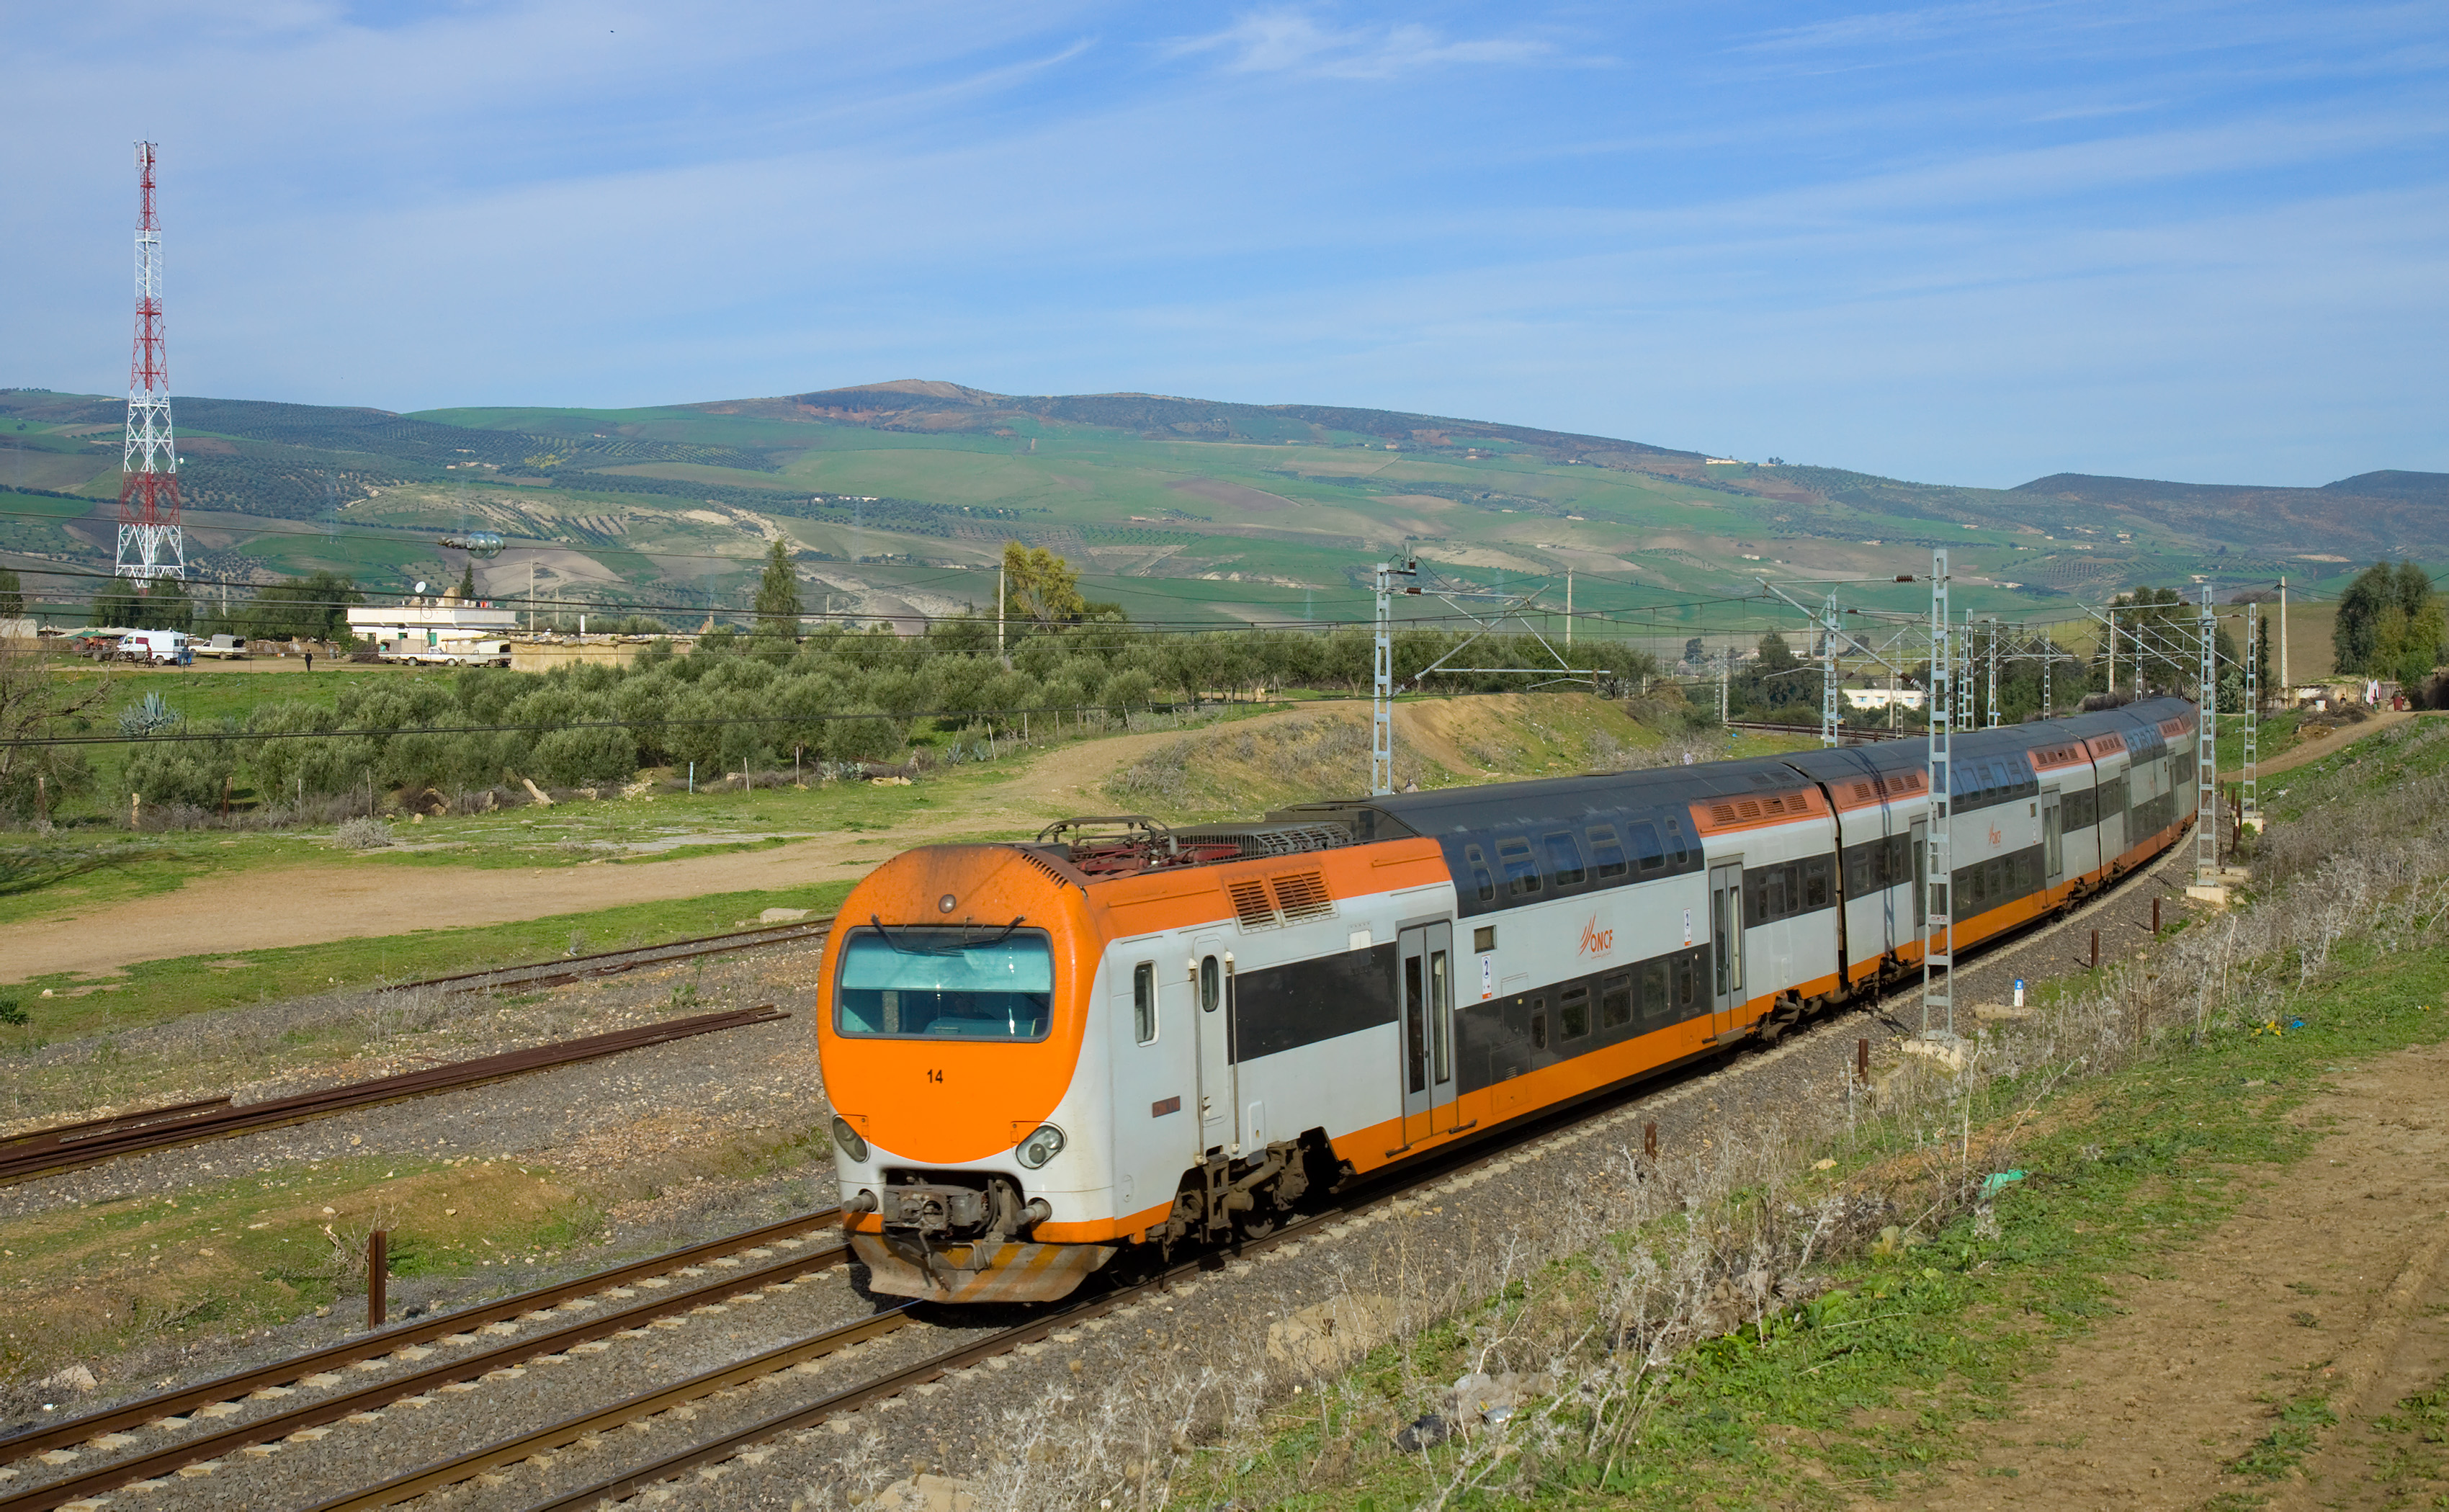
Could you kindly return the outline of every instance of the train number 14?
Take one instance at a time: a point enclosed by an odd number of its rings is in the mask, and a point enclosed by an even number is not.
[[[944,1079],[943,1072],[939,1069],[930,1069],[925,1072],[925,1078],[932,1083],[941,1084]]]

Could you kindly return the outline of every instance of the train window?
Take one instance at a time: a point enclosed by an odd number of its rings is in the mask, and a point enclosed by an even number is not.
[[[1564,990],[1559,1002],[1559,1027],[1562,1038],[1569,1041],[1588,1037],[1591,1031],[1590,990],[1585,984]]]
[[[977,931],[956,927],[910,926],[854,929],[843,947],[836,991],[837,1032],[849,1037],[939,1037],[1012,1040],[1041,1040],[1051,1028],[1052,989],[1051,951],[1045,932],[1031,930],[981,937]]]
[[[1594,825],[1589,831],[1597,875],[1601,880],[1622,877],[1629,873],[1629,865],[1613,825]]]
[[[1694,1004],[1695,995],[1695,965],[1692,954],[1687,953],[1678,957],[1675,965],[1676,1004],[1679,1018],[1689,1017]]]
[[[1495,882],[1482,848],[1475,843],[1464,846],[1465,859],[1478,901],[1483,903],[1494,902],[1497,897]]]
[[[1826,856],[1817,856],[1804,863],[1803,905],[1805,910],[1823,908],[1830,904],[1831,863]]]
[[[1133,1002],[1135,1037],[1138,1044],[1149,1044],[1157,1038],[1158,1027],[1156,972],[1154,962],[1140,962],[1133,968]]]
[[[1533,1049],[1542,1051],[1547,1050],[1549,1041],[1548,1021],[1544,998],[1533,999],[1533,1010],[1530,1020]]]
[[[1506,837],[1499,840],[1497,847],[1498,863],[1507,880],[1509,892],[1517,897],[1534,896],[1542,889],[1536,863],[1529,841],[1520,837]]]
[[[1668,858],[1659,839],[1657,827],[1649,822],[1636,822],[1627,825],[1627,833],[1640,871],[1646,874],[1664,870]]]
[[[1677,867],[1687,865],[1690,860],[1690,849],[1680,820],[1671,816],[1664,819],[1664,826],[1669,853]]]
[[[1433,1080],[1439,1085],[1445,1085],[1452,1077],[1451,1021],[1452,992],[1447,951],[1437,950],[1430,953],[1430,1038]]]
[[[1667,962],[1663,960],[1647,962],[1642,968],[1640,1015],[1646,1022],[1671,1022],[1675,1017],[1668,994]]]
[[[1479,953],[1493,952],[1496,947],[1496,930],[1494,926],[1478,926],[1474,931],[1474,951]]]
[[[1603,1027],[1613,1029],[1630,1023],[1632,1017],[1632,978],[1629,971],[1605,979],[1601,985],[1601,1018]]]
[[[1404,1044],[1408,1092],[1416,1094],[1426,1091],[1426,1017],[1421,961],[1417,955],[1403,958],[1404,1020],[1405,1024]]]
[[[1222,979],[1220,964],[1217,957],[1210,955],[1203,959],[1199,970],[1199,991],[1202,1012],[1215,1012],[1220,1005],[1222,994]]]
[[[1587,878],[1586,864],[1577,840],[1570,832],[1550,832],[1544,837],[1548,854],[1550,873],[1558,888],[1579,886]]]

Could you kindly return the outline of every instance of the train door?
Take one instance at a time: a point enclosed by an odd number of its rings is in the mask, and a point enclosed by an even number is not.
[[[1915,939],[1921,952],[1927,953],[1929,942],[1930,894],[1928,881],[1930,858],[1928,841],[1929,821],[1927,817],[1912,820],[1910,826],[1910,844],[1912,859],[1912,914]]]
[[[1190,982],[1197,1021],[1200,1139],[1202,1154],[1239,1146],[1237,1075],[1233,1060],[1231,958],[1221,940],[1202,940],[1195,948],[1190,966]]]
[[[2052,788],[2043,791],[2040,798],[2040,839],[2042,847],[2045,887],[2054,895],[2064,880],[2064,853],[2060,790]]]
[[[1745,990],[1745,963],[1743,870],[1740,860],[1710,868],[1710,964],[1713,1033],[1724,1034],[1732,1029],[1746,999]]]
[[[1398,991],[1401,1007],[1401,1061],[1399,1072],[1403,1093],[1403,1144],[1407,1147],[1431,1135],[1441,1122],[1450,1127],[1456,1088],[1453,1017],[1454,1002],[1452,928],[1448,921],[1401,929],[1399,933]]]

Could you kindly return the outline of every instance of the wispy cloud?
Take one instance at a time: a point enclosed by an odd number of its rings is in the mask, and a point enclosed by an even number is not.
[[[1334,29],[1299,10],[1273,10],[1247,13],[1222,29],[1201,36],[1178,39],[1167,48],[1168,56],[1221,55],[1228,70],[1246,73],[1282,73],[1359,79],[1387,79],[1430,68],[1475,65],[1521,65],[1551,61],[1559,54],[1552,42],[1524,35],[1456,39],[1429,27],[1410,23]]]

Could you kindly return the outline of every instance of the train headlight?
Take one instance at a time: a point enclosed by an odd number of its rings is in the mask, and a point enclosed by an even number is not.
[[[832,1120],[832,1132],[838,1148],[849,1155],[853,1161],[863,1163],[870,1157],[869,1145],[845,1118],[836,1115]]]
[[[1051,1124],[1044,1124],[1031,1134],[1017,1148],[1016,1156],[1022,1167],[1032,1171],[1043,1167],[1065,1147],[1066,1139],[1061,1130]]]

